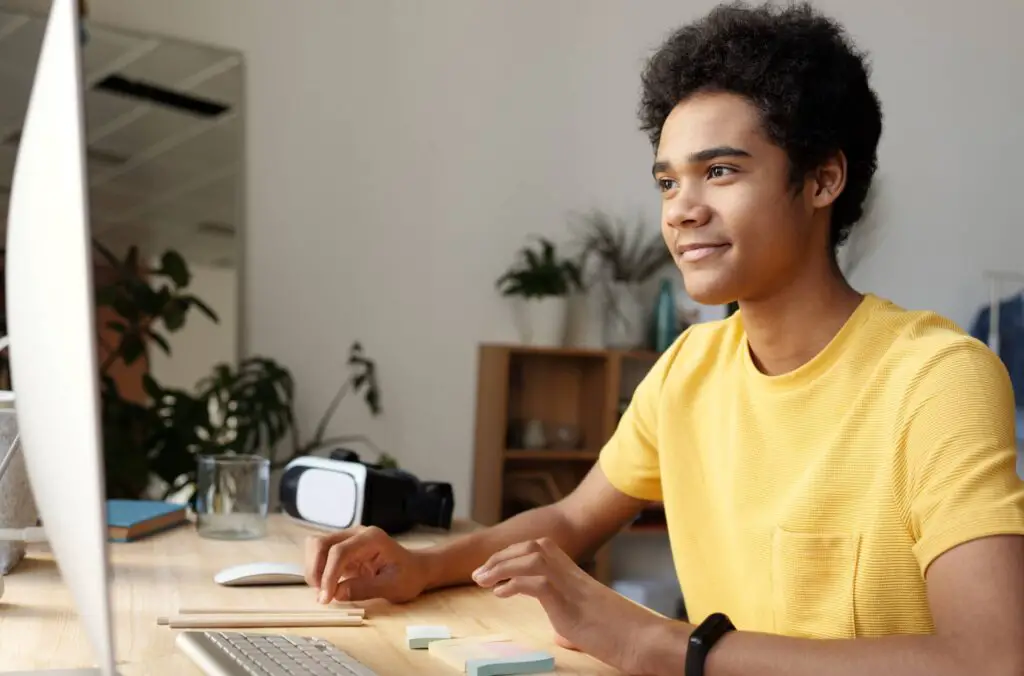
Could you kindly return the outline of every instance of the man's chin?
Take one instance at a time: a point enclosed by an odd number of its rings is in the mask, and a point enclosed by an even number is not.
[[[736,295],[732,290],[731,285],[725,284],[720,280],[707,279],[705,275],[683,275],[684,287],[688,296],[696,302],[706,306],[725,305],[736,300]]]

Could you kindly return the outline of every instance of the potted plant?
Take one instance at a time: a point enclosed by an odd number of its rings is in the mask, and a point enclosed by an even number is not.
[[[631,229],[622,222],[597,209],[583,217],[582,246],[585,257],[596,256],[599,263],[599,278],[605,294],[604,336],[607,347],[626,349],[639,347],[647,342],[647,313],[650,303],[643,302],[642,286],[674,261],[660,233],[651,233],[641,220]]]
[[[515,301],[516,321],[523,341],[529,344],[551,346],[561,345],[565,338],[567,314],[567,300],[571,291],[581,286],[580,268],[577,262],[559,256],[553,243],[548,239],[540,237],[536,248],[526,246],[521,249],[516,263],[500,276],[495,284],[502,295]]]
[[[103,263],[95,294],[98,309],[106,310],[98,339],[102,351],[99,369],[102,438],[107,496],[111,498],[179,498],[190,495],[196,478],[196,459],[199,454],[250,453],[266,455],[277,470],[293,458],[344,443],[363,443],[378,452],[380,466],[397,466],[396,460],[361,435],[327,436],[328,424],[347,394],[361,395],[373,416],[381,412],[375,361],[366,356],[358,341],[351,346],[347,364],[349,372],[310,439],[302,439],[294,417],[294,382],[290,371],[271,358],[249,356],[234,364],[218,364],[196,387],[188,390],[162,386],[145,367],[141,375],[143,396],[125,394],[113,372],[137,365],[153,347],[171,355],[171,335],[183,329],[194,308],[217,323],[216,312],[190,292],[191,272],[178,252],[166,251],[155,265],[147,265],[133,246],[122,259],[94,238],[91,244]],[[11,389],[6,351],[0,353],[0,389]],[[6,334],[5,317],[0,310],[0,335]],[[283,456],[275,450],[290,437]]]

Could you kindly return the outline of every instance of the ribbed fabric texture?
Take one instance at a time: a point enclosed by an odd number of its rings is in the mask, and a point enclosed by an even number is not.
[[[936,557],[960,543],[991,534],[1024,533],[1024,485],[1015,472],[1014,400],[1007,372],[998,357],[951,322],[933,313],[907,310],[869,294],[841,330],[816,358],[793,372],[773,377],[762,374],[752,362],[739,314],[720,322],[694,325],[681,336],[641,383],[617,430],[601,454],[600,465],[614,486],[637,498],[664,501],[675,564],[691,620],[697,623],[712,612],[727,612],[740,629],[807,637],[844,638],[933,631],[923,576]]]

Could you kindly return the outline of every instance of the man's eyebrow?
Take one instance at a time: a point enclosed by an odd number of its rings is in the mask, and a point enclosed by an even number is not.
[[[652,167],[652,175],[657,175],[658,173],[667,172],[670,170],[671,166],[669,162],[665,161],[655,161]]]
[[[751,157],[750,153],[742,149],[730,146],[717,146],[693,153],[687,156],[687,162],[691,164],[705,163],[711,160],[726,157]],[[659,173],[671,171],[671,163],[663,160],[654,161],[652,168],[652,174],[656,175]]]
[[[724,157],[751,157],[750,153],[741,149],[729,146],[719,146],[700,151],[689,155],[687,159],[689,163],[701,163]]]

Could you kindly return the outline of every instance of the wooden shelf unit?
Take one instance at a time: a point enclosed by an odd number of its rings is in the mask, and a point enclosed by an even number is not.
[[[478,349],[475,445],[473,476],[472,519],[489,526],[531,507],[549,503],[573,490],[592,467],[606,441],[610,438],[636,385],[660,355],[654,352],[535,347],[526,345],[483,344]],[[609,582],[609,559],[607,547],[586,564],[592,574],[603,582]],[[527,448],[525,429],[529,420],[544,426],[547,447]],[[558,431],[569,432],[569,444],[558,445]]]

